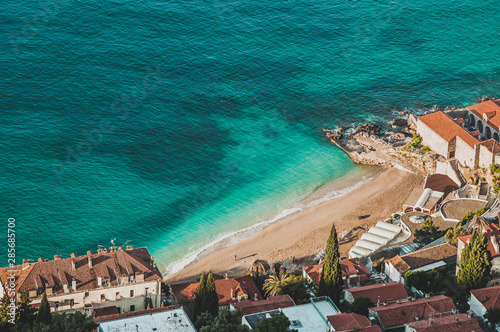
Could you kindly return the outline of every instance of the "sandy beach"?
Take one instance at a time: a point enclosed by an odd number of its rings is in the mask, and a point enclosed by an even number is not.
[[[412,189],[423,184],[424,176],[407,172],[394,168],[386,168],[370,181],[342,196],[309,208],[304,211],[269,225],[253,236],[236,244],[221,248],[202,254],[199,259],[177,272],[166,276],[166,281],[173,282],[192,279],[203,271],[211,270],[216,273],[228,272],[231,276],[244,273],[247,267],[256,259],[265,259],[271,264],[276,261],[291,260],[293,256],[300,261],[318,253],[325,247],[332,223],[335,223],[339,236],[342,231],[352,229],[350,235],[340,241],[340,255],[346,256],[358,237],[363,233],[366,226],[370,227],[380,220],[387,218],[394,212],[401,210],[404,201]]]

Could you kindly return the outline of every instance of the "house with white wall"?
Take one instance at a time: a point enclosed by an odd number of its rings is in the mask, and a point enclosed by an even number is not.
[[[15,282],[15,296],[18,301],[23,293],[27,291],[34,307],[39,304],[45,292],[52,312],[74,312],[78,311],[91,315],[94,309],[115,306],[119,312],[126,312],[161,306],[161,285],[162,277],[153,258],[146,248],[134,248],[128,245],[126,249],[113,247],[99,250],[96,255],[90,250],[83,257],[73,253],[67,258],[62,258],[60,254],[55,255],[53,260],[46,260],[42,258],[33,263],[28,260],[23,260],[23,264],[12,267],[5,267],[0,269],[0,298],[8,291],[13,279]]]

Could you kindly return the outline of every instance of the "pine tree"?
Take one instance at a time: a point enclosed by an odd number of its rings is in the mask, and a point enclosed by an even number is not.
[[[206,276],[204,271],[201,275],[199,284],[195,293],[194,305],[193,310],[193,320],[196,320],[199,315],[203,312],[204,312],[203,303],[203,299],[206,293]]]
[[[458,284],[467,290],[470,290],[485,287],[490,277],[491,261],[491,255],[488,250],[488,242],[485,236],[474,231],[468,244],[466,244],[462,251],[461,255],[460,268],[457,275],[457,280]]]
[[[206,292],[203,298],[203,311],[209,312],[215,318],[218,314],[218,308],[219,310],[218,301],[219,301],[217,292],[216,291],[214,277],[210,270],[207,279],[206,288]]]
[[[17,324],[22,325],[32,325],[34,321],[35,317],[34,315],[36,310],[31,307],[31,301],[29,298],[29,294],[26,290],[26,292],[22,293],[21,299],[18,306],[16,310],[17,316]],[[50,313],[50,309],[49,307],[49,311]]]
[[[319,285],[319,295],[325,295],[330,297],[335,303],[339,303],[341,291],[342,291],[342,278],[339,260],[338,243],[338,239],[335,227],[335,225],[332,225],[331,233],[328,239],[326,248],[323,269]]]
[[[42,298],[37,314],[36,318],[36,322],[48,325],[50,324],[52,320],[52,316],[50,310],[50,306],[45,292],[44,291]]]
[[[0,330],[3,331],[8,331],[11,324],[8,322],[10,318],[9,316],[10,308],[8,307],[10,303],[10,299],[5,292],[4,296],[1,301],[0,310]]]

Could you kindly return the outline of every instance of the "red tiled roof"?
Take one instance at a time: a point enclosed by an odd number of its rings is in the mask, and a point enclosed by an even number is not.
[[[471,293],[477,298],[479,302],[481,302],[486,309],[493,308],[500,308],[500,286],[493,286],[493,287],[471,290]]]
[[[388,283],[377,284],[347,289],[344,291],[351,293],[354,299],[361,297],[368,297],[376,305],[380,296],[380,303],[385,302],[401,299],[407,298],[408,295],[402,283],[396,282],[386,282]]]
[[[255,293],[260,301],[263,298],[253,280],[248,274],[236,277],[230,277],[226,279],[215,280],[215,285],[219,298],[219,304],[220,306],[238,302],[238,297],[244,294],[247,294],[249,300],[254,300]],[[188,283],[182,283],[170,285],[173,294],[178,302],[181,303],[194,298],[195,293],[198,286],[199,282]],[[231,293],[232,288],[235,293],[235,298],[232,300]]]
[[[500,99],[494,100],[488,100],[484,102],[469,106],[467,108],[478,117],[483,118],[483,114],[486,114],[488,118],[488,124],[494,128],[494,129],[499,130],[500,124]]]
[[[356,280],[361,282],[369,280],[371,274],[369,270],[364,266],[358,258],[354,258],[350,259],[346,259],[339,261],[342,272],[342,276],[344,280],[344,284],[346,285],[348,276],[356,275],[356,274],[360,276],[360,280],[356,279]],[[308,266],[303,268],[306,273],[313,281],[315,284],[319,285],[321,274],[319,270],[323,268],[323,264],[318,264],[320,265]]]
[[[449,312],[456,308],[451,298],[443,295],[435,296],[435,297],[420,299],[413,301],[408,301],[400,304],[395,303],[385,306],[378,306],[369,309],[375,312],[378,316],[382,325],[384,328],[402,325],[419,320],[424,320],[429,318],[432,313],[445,312]]]
[[[411,328],[418,332],[440,332],[444,331],[449,332],[462,332],[467,331],[471,332],[473,331],[478,332],[482,331],[476,319],[468,317],[466,314],[460,314],[456,315],[451,315],[439,317],[432,318],[432,326],[430,320],[426,320],[418,321],[411,323]]]
[[[288,295],[278,295],[280,296],[269,297],[268,299],[257,301],[243,301],[234,303],[233,305],[236,310],[241,310],[245,316],[246,315],[253,314],[257,313],[285,308],[295,306],[293,299]]]
[[[500,228],[496,225],[492,223],[490,225],[486,225],[483,234],[487,238],[488,242],[488,250],[493,258],[494,257],[500,256],[500,251],[496,252],[491,240],[493,237],[496,238],[497,242],[500,243]],[[465,244],[472,236],[472,234],[468,234],[470,235],[465,235],[458,238],[461,242]]]
[[[342,314],[332,315],[327,317],[331,324],[335,330],[340,332],[347,331],[352,331],[356,329],[360,329],[364,332],[381,332],[380,327],[376,326],[375,325],[371,326],[369,320],[364,316],[354,313],[340,313]]]
[[[158,268],[153,266],[153,262],[147,248],[139,248],[127,250],[120,249],[119,251],[96,254],[91,254],[92,264],[92,268],[89,267],[89,256],[76,256],[63,259],[46,261],[40,260],[30,264],[27,268],[23,270],[21,265],[15,266],[17,280],[16,281],[16,288],[18,292],[22,292],[49,287],[53,287],[53,293],[62,293],[63,289],[62,285],[67,284],[69,290],[73,291],[71,287],[73,278],[77,283],[77,290],[90,290],[98,287],[97,282],[97,277],[102,277],[103,285],[106,279],[110,281],[110,286],[117,286],[117,277],[122,277],[126,278],[137,273],[144,273],[144,281],[157,280],[161,280],[162,278]],[[0,269],[0,278],[3,284],[7,281],[11,267],[4,267]],[[72,267],[72,261],[75,265],[75,271]]]
[[[500,143],[498,142],[494,139],[490,139],[483,141],[480,143],[479,143],[480,145],[485,147],[489,152],[494,153],[500,153]]]
[[[164,307],[160,307],[135,311],[123,312],[118,314],[114,314],[105,316],[98,317],[93,319],[95,323],[97,323],[119,319],[136,316],[145,315],[149,315],[155,313],[169,310],[176,309],[182,307],[179,305],[171,305],[173,306]]]
[[[417,118],[421,121],[431,129],[438,135],[448,142],[450,142],[454,137],[458,136],[467,144],[472,148],[480,142],[469,133],[466,129],[454,122],[452,118],[448,115],[441,111],[431,113]]]

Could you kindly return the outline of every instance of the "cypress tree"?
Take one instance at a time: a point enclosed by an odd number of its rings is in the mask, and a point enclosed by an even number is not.
[[[335,225],[332,225],[331,233],[328,239],[326,248],[322,274],[319,285],[319,295],[328,296],[336,303],[339,304],[340,296],[342,289],[342,278],[339,260],[340,260],[338,249],[338,239],[335,227]]]
[[[36,321],[38,323],[49,325],[50,324],[52,320],[52,316],[50,310],[50,306],[47,299],[46,293],[44,291],[42,298],[37,314]]]
[[[218,308],[219,310],[218,301],[219,301],[215,286],[214,277],[211,271],[210,270],[207,278],[206,289],[205,297],[204,295],[203,302],[204,302],[202,306],[204,311],[205,311],[209,312],[215,318],[218,314]]]
[[[197,318],[201,313],[205,311],[203,307],[203,299],[206,293],[206,278],[205,273],[204,271],[201,275],[199,284],[195,293],[194,305],[193,310],[193,317],[195,321]]]
[[[466,244],[462,251],[461,255],[460,268],[457,275],[457,283],[468,291],[474,289],[485,287],[490,277],[491,261],[491,255],[488,250],[488,241],[485,236],[474,231],[468,244]]]
[[[22,293],[21,299],[19,304],[17,308],[17,323],[21,325],[32,325],[33,322],[35,317],[34,316],[36,310],[31,307],[31,301],[29,298],[29,294],[26,290],[26,292]],[[50,311],[50,306],[49,308],[49,313]]]
[[[7,295],[6,291],[1,301],[0,310],[0,329],[1,331],[5,331],[9,330],[8,326],[10,325],[8,322],[10,318],[9,315],[10,308],[9,310],[10,299]]]

